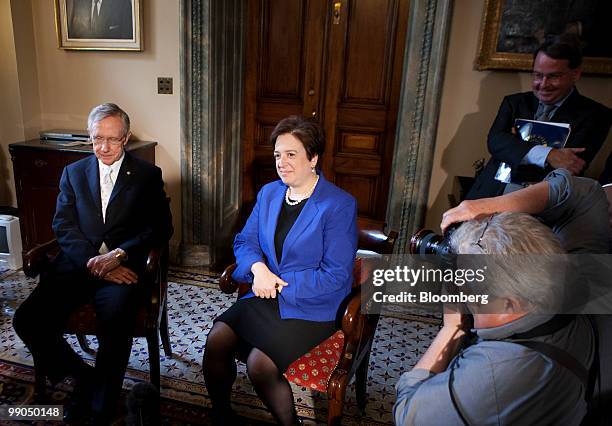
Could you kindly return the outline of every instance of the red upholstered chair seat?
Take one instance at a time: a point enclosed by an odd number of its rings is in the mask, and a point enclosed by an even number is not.
[[[339,361],[344,345],[344,333],[340,330],[334,334],[298,359],[291,364],[289,366],[284,374],[287,379],[295,384],[322,392],[327,392],[327,386],[332,373]]]

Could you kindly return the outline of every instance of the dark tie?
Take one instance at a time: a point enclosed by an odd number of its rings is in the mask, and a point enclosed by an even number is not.
[[[539,121],[550,121],[552,114],[556,108],[556,105],[549,105],[541,103],[540,103],[538,107],[537,111],[534,117],[534,120]]]

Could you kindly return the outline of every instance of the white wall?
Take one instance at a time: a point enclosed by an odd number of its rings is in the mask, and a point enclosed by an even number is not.
[[[9,205],[16,206],[13,175],[8,146],[11,143],[24,139],[23,122],[21,111],[21,97],[19,91],[19,81],[17,67],[16,51],[14,42],[10,0],[0,0],[0,51],[2,55],[0,62],[0,205]]]

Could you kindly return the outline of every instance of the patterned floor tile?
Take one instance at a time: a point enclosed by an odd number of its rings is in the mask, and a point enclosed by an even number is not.
[[[168,359],[161,351],[162,396],[206,406],[210,404],[203,381],[201,363],[207,334],[214,318],[233,304],[235,296],[226,295],[216,289],[216,277],[189,273],[183,277],[183,284],[170,281],[168,291],[169,326],[173,357]],[[364,415],[360,413],[356,403],[354,384],[349,385],[343,424],[392,424],[391,410],[395,399],[394,386],[401,374],[410,369],[427,348],[439,329],[438,323],[420,322],[391,317],[381,317],[373,343],[368,380],[368,402]],[[36,285],[36,280],[26,277],[21,273],[15,273],[0,279],[0,359],[32,366],[32,357],[15,335],[12,326],[12,316],[16,308]],[[242,413],[246,411],[248,417],[269,418],[263,405],[256,395],[248,380],[244,364],[239,364],[237,381],[234,386],[233,400],[237,410]],[[326,410],[326,395],[314,394],[308,389],[292,385],[297,408],[301,416],[322,421]],[[137,338],[134,343],[124,386],[130,388],[135,382],[148,379],[148,356],[145,339]],[[94,363],[91,355],[81,353],[74,336],[66,336],[71,345],[89,362]],[[97,348],[96,338],[89,336],[92,348]]]

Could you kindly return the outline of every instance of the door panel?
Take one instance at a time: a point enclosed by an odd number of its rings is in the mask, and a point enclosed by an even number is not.
[[[292,1],[260,0],[250,2],[247,53],[243,180],[243,199],[245,208],[250,208],[257,192],[262,185],[277,178],[268,138],[277,121],[293,113],[316,118],[325,128],[327,143],[321,166],[326,178],[357,197],[360,216],[383,222],[385,217],[396,124],[408,13],[408,2],[397,0],[344,0],[340,1],[310,0]],[[341,3],[339,16],[334,17],[334,3]]]
[[[273,0],[264,3],[261,11],[262,15],[260,31],[261,49],[262,53],[259,57],[260,80],[259,85],[258,98],[271,100],[285,98],[287,102],[302,103],[303,63],[304,57],[305,5],[306,1],[302,0]]]
[[[343,105],[350,104],[359,104],[386,108],[388,97],[391,67],[388,55],[392,54],[395,11],[393,2],[351,1],[346,32],[346,45],[343,69],[343,78],[340,82],[343,86],[341,101]],[[376,72],[364,72],[364,70],[375,71]]]

